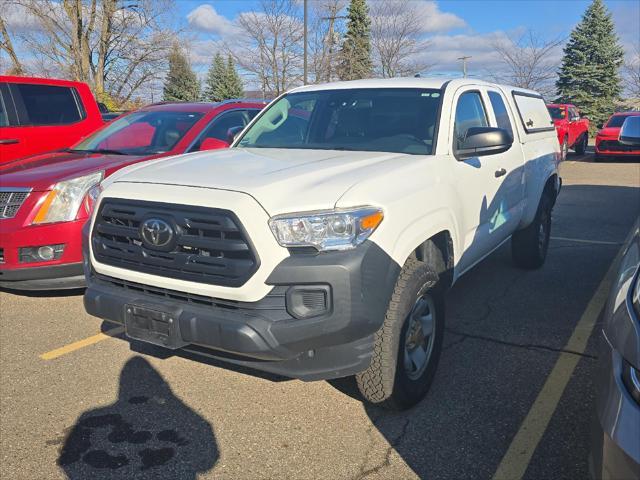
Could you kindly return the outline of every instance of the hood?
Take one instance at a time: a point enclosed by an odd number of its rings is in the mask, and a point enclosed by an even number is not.
[[[598,136],[607,137],[614,137],[617,139],[619,136],[621,128],[619,127],[607,127],[600,129],[597,134]]]
[[[387,161],[410,162],[418,156],[397,153],[294,149],[249,149],[233,148],[214,152],[199,152],[161,160],[134,167],[124,175],[114,180],[118,182],[134,182],[192,186],[244,192],[254,197],[270,215],[294,211],[326,209],[333,208],[340,197],[352,186],[367,175],[367,170]]]
[[[66,152],[49,152],[49,153],[31,156],[7,163],[0,167],[0,187],[28,187],[36,191],[42,191],[50,189],[53,185],[60,181],[85,175],[101,170],[105,170],[105,175],[111,174],[114,170],[146,157],[123,155],[86,154]]]

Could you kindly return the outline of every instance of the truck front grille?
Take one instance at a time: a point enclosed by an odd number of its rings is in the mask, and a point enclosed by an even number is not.
[[[17,213],[29,194],[28,190],[24,190],[20,191],[0,191],[0,219],[6,219],[13,218]]]
[[[616,140],[605,140],[600,142],[599,147],[600,150],[607,151],[632,152],[630,151],[638,150],[638,147],[633,146],[629,145],[625,145]]]
[[[94,255],[97,261],[104,264],[140,272],[178,279],[223,286],[237,287],[243,285],[258,269],[259,259],[241,223],[233,212],[226,210],[192,206],[108,198],[103,201],[97,214],[91,235]],[[154,228],[162,230],[163,237],[159,239],[151,232]]]

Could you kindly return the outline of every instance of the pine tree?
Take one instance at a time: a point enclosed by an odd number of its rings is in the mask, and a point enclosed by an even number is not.
[[[623,62],[624,53],[617,36],[611,14],[601,0],[594,0],[586,10],[581,21],[572,32],[569,40],[564,49],[564,55],[557,83],[559,101],[576,104],[584,114],[590,118],[592,127],[604,122],[612,111],[622,91],[619,69]]]
[[[177,44],[169,55],[169,71],[166,78],[163,93],[163,101],[197,101],[199,98],[200,84],[195,73],[192,69],[187,58]]]
[[[372,68],[370,34],[370,26],[371,22],[368,15],[368,8],[366,4],[366,0],[351,0],[348,10],[347,21],[347,28],[340,54],[340,63],[338,67],[338,75],[341,80],[350,80],[366,78],[371,75]]]
[[[241,98],[244,94],[243,84],[241,78],[237,72],[231,55],[228,55],[227,61],[226,72],[226,79],[225,83],[227,91],[228,98]]]
[[[217,53],[214,58],[207,75],[205,91],[203,97],[204,100],[214,102],[218,102],[225,99],[224,93],[222,90],[221,86],[225,80],[227,73],[223,58],[221,54]]]

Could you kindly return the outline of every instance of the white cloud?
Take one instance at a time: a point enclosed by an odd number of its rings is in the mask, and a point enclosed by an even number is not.
[[[2,16],[7,26],[7,29],[12,33],[14,33],[40,29],[40,25],[36,17],[28,12],[27,9],[20,5],[9,3],[3,6]]]
[[[418,5],[414,7],[423,20],[423,32],[428,33],[445,32],[464,27],[468,24],[461,18],[452,13],[442,12],[439,8],[438,4],[434,1],[427,1],[421,0],[414,3]]]
[[[495,41],[506,37],[503,32],[493,32],[486,34],[435,35],[429,38],[430,44],[426,50],[420,54],[423,61],[434,66],[433,70],[448,72],[461,70],[461,61],[457,59],[464,56],[472,56],[468,61],[468,70],[477,75],[482,76],[484,72],[495,68],[501,63],[492,45]]]
[[[189,25],[199,30],[216,34],[221,36],[233,34],[235,29],[234,25],[229,19],[224,16],[219,14],[212,5],[206,4],[202,4],[187,14],[187,18]]]
[[[197,40],[192,42],[191,41],[187,50],[192,66],[197,70],[206,71],[217,52],[224,54],[225,50],[225,46],[221,40]]]

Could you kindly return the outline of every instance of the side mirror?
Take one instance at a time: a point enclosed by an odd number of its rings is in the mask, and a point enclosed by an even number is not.
[[[199,151],[220,149],[229,147],[229,143],[225,141],[212,137],[208,137],[202,141],[200,146]]]
[[[243,126],[236,126],[229,128],[227,131],[227,142],[231,145],[235,139],[235,138],[239,132],[240,133],[244,128]]]
[[[630,116],[626,118],[621,128],[619,138],[619,142],[622,144],[632,146],[640,146],[640,115],[638,116]]]
[[[490,127],[472,127],[467,130],[466,136],[461,148],[456,151],[457,158],[461,160],[474,157],[502,153],[508,150],[513,143],[513,137],[505,130],[500,128]]]
[[[570,119],[571,122],[574,122],[580,120],[580,116],[572,116]]]

